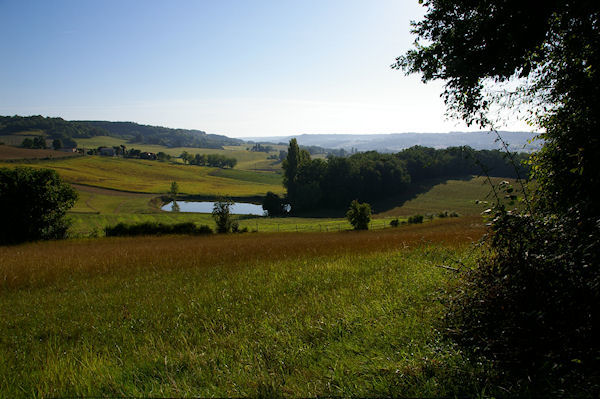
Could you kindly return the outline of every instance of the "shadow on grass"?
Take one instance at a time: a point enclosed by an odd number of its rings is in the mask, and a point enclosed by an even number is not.
[[[407,202],[414,199],[420,195],[429,191],[435,186],[446,183],[451,180],[470,181],[475,177],[470,175],[468,176],[453,176],[442,178],[436,178],[426,179],[414,184],[411,183],[404,192],[382,199],[374,201],[368,201],[371,205],[373,214],[383,213],[402,206]],[[344,218],[347,210],[347,208],[341,209],[318,209],[299,212],[293,215],[294,217],[317,218]]]
[[[395,208],[403,206],[406,202],[410,201],[427,192],[437,185],[443,184],[451,180],[470,181],[475,177],[473,176],[453,176],[451,177],[426,179],[420,182],[414,184],[410,184],[405,192],[383,199],[375,201],[371,203],[373,213],[381,213],[389,211]]]

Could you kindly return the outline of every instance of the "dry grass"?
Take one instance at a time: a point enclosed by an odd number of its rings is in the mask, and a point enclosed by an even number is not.
[[[363,232],[309,233],[270,233],[201,237],[180,236],[132,238],[111,238],[34,243],[0,248],[0,292],[29,287],[40,287],[71,279],[106,275],[129,275],[145,269],[152,270],[191,268],[203,268],[219,265],[230,267],[255,264],[261,262],[345,254],[363,254],[392,249],[413,247],[427,243],[441,243],[454,246],[471,242],[478,239],[483,234],[484,228],[480,217],[466,217],[455,219],[443,219],[420,225],[411,225],[393,229]]]

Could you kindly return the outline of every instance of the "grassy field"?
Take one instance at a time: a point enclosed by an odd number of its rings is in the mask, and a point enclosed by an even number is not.
[[[480,222],[471,218],[437,220],[425,226],[409,226],[381,231],[336,233],[258,234],[231,236],[77,240],[39,243],[0,248],[0,382],[0,397],[87,396],[287,396],[433,396],[476,395],[485,389],[460,353],[441,340],[434,329],[442,311],[437,294],[452,275],[437,266],[458,257],[469,263],[469,243],[484,231]]]
[[[175,147],[171,148],[158,145],[135,143],[130,143],[125,140],[107,136],[97,136],[89,139],[77,139],[78,147],[91,148],[96,148],[102,146],[106,146],[110,147],[124,145],[128,148],[134,148],[146,151],[157,153],[162,151],[172,156],[178,157],[181,153],[185,151],[191,154],[219,154],[235,158],[238,162],[236,168],[244,170],[255,170],[280,171],[280,164],[274,164],[272,160],[267,159],[269,154],[262,152],[254,152],[246,150],[251,145],[233,146],[225,146],[223,150],[219,149],[196,148],[184,147]],[[285,149],[285,146],[275,146],[277,150],[270,154],[278,154],[280,149]]]
[[[263,195],[270,191],[283,193],[280,177],[273,173],[231,171],[232,175],[228,176],[226,172],[217,172],[215,168],[184,165],[178,165],[166,162],[95,156],[85,156],[59,160],[52,160],[44,161],[0,164],[0,166],[28,166],[36,168],[50,168],[56,170],[67,182],[83,185],[87,185],[116,190],[160,194],[168,192],[171,182],[177,180],[182,194],[208,195],[251,196]],[[252,178],[248,177],[253,173],[257,175]]]
[[[0,161],[27,159],[50,159],[63,158],[77,156],[77,153],[69,153],[60,151],[56,151],[52,149],[29,149],[11,146],[9,145],[0,145]],[[2,142],[1,138],[0,142]]]
[[[405,216],[417,214],[436,214],[445,210],[454,211],[462,215],[478,215],[489,206],[481,201],[494,202],[492,190],[488,180],[484,177],[466,177],[462,178],[445,180],[433,179],[426,181],[418,187],[413,188],[410,192],[380,202],[373,205],[379,216]],[[502,181],[508,181],[515,186],[515,193],[522,194],[514,179],[500,178],[494,177],[490,179],[495,186]]]
[[[104,227],[122,222],[127,223],[152,222],[170,223],[191,222],[208,225],[214,228],[214,221],[209,214],[161,212],[151,201],[154,195],[128,193],[83,186],[76,186],[81,196],[70,214],[73,223],[71,231],[76,237],[102,232]],[[420,214],[424,215],[431,214],[435,215],[445,210],[458,212],[462,216],[470,216],[479,215],[485,208],[485,204],[477,204],[476,200],[486,200],[490,190],[482,177],[465,180],[432,181],[424,192],[411,193],[403,198],[396,198],[386,204],[374,204],[375,212],[385,206],[389,209],[374,214],[372,228],[382,228],[389,225],[390,220],[397,218],[404,220],[411,215]],[[330,231],[350,229],[350,225],[344,217],[342,211],[336,216],[280,218],[234,216],[241,228],[247,228],[251,231],[268,232],[301,231]],[[226,170],[223,172],[235,175],[239,172]]]

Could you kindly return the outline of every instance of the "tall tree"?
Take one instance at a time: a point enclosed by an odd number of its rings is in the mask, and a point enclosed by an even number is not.
[[[306,151],[300,149],[296,139],[292,138],[289,143],[287,156],[282,165],[284,172],[283,182],[284,186],[287,190],[287,197],[293,211],[297,211],[299,190],[297,179],[299,170],[302,165],[310,161],[310,154]]]
[[[421,73],[424,82],[439,79],[445,81],[444,99],[450,112],[472,124],[493,128],[493,114],[489,111],[497,107],[520,107],[530,113],[527,121],[541,128],[544,142],[542,150],[532,156],[532,177],[536,179],[535,196],[526,213],[508,212],[501,206],[496,207],[486,254],[478,262],[479,267],[467,274],[458,293],[452,298],[447,316],[448,332],[463,348],[492,360],[504,378],[503,386],[512,389],[513,396],[522,388],[537,397],[545,389],[552,394],[581,390],[591,397],[600,394],[600,345],[593,332],[600,316],[597,305],[600,301],[600,227],[599,221],[600,145],[600,72],[600,2],[593,0],[520,1],[516,0],[425,0],[426,13],[422,21],[412,24],[417,40],[413,49],[397,59],[393,67],[412,73]]]

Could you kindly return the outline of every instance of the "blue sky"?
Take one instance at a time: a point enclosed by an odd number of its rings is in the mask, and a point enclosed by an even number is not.
[[[182,128],[194,128],[235,137],[329,133],[441,132],[467,129],[460,121],[446,120],[441,99],[442,83],[422,84],[417,76],[407,77],[389,67],[396,57],[408,49],[414,39],[409,33],[409,20],[419,19],[423,11],[416,0],[303,0],[253,1],[249,0],[165,1],[102,0],[54,1],[0,0],[0,114],[60,116],[66,119],[115,120]],[[521,124],[512,124],[504,128],[523,129]]]

